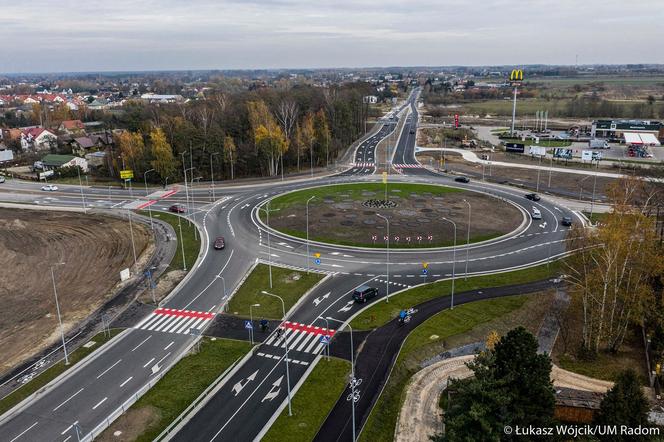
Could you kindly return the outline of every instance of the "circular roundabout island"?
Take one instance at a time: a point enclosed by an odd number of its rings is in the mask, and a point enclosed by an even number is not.
[[[452,246],[454,242],[454,223],[456,224],[457,244],[466,244],[470,214],[470,242],[480,242],[500,237],[517,229],[524,220],[524,213],[513,204],[483,193],[457,188],[437,185],[406,183],[390,183],[386,186],[380,183],[356,183],[324,186],[299,190],[277,196],[269,201],[269,224],[271,228],[285,234],[304,239],[307,234],[307,200],[309,240],[317,242],[350,246],[384,248],[388,242],[388,233],[386,217],[389,222],[389,248],[431,248]],[[265,210],[260,210],[261,221],[266,222]]]

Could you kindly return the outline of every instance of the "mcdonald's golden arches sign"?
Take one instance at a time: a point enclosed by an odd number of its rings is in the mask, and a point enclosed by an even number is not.
[[[513,69],[511,72],[510,77],[510,81],[522,81],[523,79],[523,70],[521,69]]]

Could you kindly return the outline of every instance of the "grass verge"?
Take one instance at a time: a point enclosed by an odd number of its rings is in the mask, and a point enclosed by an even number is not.
[[[249,343],[222,339],[205,338],[201,341],[200,352],[191,354],[182,359],[151,389],[142,397],[124,414],[106,430],[102,439],[112,433],[118,428],[124,428],[123,434],[124,440],[151,441],[158,435],[176,418],[221,374],[237,360],[245,355],[250,349]],[[142,416],[146,413],[150,415],[151,419],[144,420],[136,416]]]
[[[199,233],[195,233],[196,228],[192,222],[191,226],[188,221],[174,214],[152,211],[152,217],[169,223],[173,228],[177,237],[178,245],[177,250],[170,264],[171,269],[178,270],[183,269],[185,263],[188,270],[194,264],[199,254],[201,241]],[[182,239],[184,243],[184,260],[183,262],[182,249],[180,242],[180,221],[182,230]],[[143,210],[140,213],[145,216],[149,216],[148,211]]]
[[[72,367],[84,358],[107,342],[114,336],[121,332],[121,329],[112,329],[110,337],[104,336],[104,334],[100,333],[93,337],[88,342],[94,341],[96,344],[88,348],[81,346],[68,355],[70,364],[66,366],[63,360],[51,366],[29,382],[25,384],[0,400],[0,415],[6,412],[26,398],[46,385],[54,379]]]
[[[417,358],[418,353],[425,347],[432,344],[431,336],[436,335],[438,340],[443,340],[469,331],[480,324],[488,322],[498,318],[522,307],[528,299],[528,295],[520,295],[481,301],[461,305],[452,310],[446,310],[433,316],[410,333],[402,348],[386,386],[371,413],[360,436],[360,441],[386,441],[394,439],[394,432],[400,409],[404,399],[404,394],[409,380],[419,369],[419,365],[413,361],[405,362],[413,357]]]
[[[283,298],[286,312],[312,287],[325,276],[317,273],[308,273],[281,267],[272,266],[272,289],[269,283],[269,266],[264,264],[258,264],[229,302],[228,313],[249,317],[249,307],[254,304],[260,304],[260,307],[253,307],[253,316],[274,319],[280,319],[283,315],[281,302],[276,298],[260,293],[264,290]]]
[[[288,416],[287,408],[282,412],[262,440],[266,442],[271,441],[309,441],[313,439],[335,403],[346,387],[351,364],[343,359],[331,358],[329,362],[325,359],[320,360],[292,400],[292,406],[293,416]]]
[[[413,288],[390,298],[390,302],[377,302],[359,315],[350,323],[354,329],[361,330],[371,329],[381,326],[397,316],[400,310],[406,309],[434,298],[451,295],[451,280],[444,280]],[[561,262],[555,261],[548,266],[546,264],[534,267],[508,272],[488,275],[471,277],[466,280],[457,277],[455,284],[455,293],[466,291],[501,286],[527,283],[545,279],[554,275],[560,270]]]

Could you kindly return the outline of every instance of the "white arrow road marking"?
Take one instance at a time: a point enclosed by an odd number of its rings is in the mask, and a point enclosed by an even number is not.
[[[562,210],[559,208],[554,206],[554,209],[557,210],[557,211],[562,213]]]
[[[328,293],[321,297],[314,299],[313,303],[314,303],[315,306],[318,306],[324,299],[328,298],[331,293],[332,292],[328,292]]]
[[[276,397],[277,397],[280,391],[280,385],[283,379],[283,375],[282,375],[272,384],[272,388],[270,390],[266,395],[261,401],[261,403],[267,401],[271,401]]]
[[[246,378],[245,382],[243,383],[242,384],[242,380],[237,382],[233,387],[232,390],[234,394],[234,396],[237,396],[247,384],[255,379],[258,372],[258,370],[256,370],[253,374]]]
[[[355,301],[353,300],[349,301],[348,302],[345,306],[338,310],[338,312],[345,312],[351,310],[353,305]]]
[[[543,223],[538,226],[541,228],[546,228],[547,223],[545,220]]]

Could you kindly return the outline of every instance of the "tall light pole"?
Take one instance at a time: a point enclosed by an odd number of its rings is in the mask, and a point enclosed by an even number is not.
[[[80,176],[81,166],[76,166],[77,170],[79,183],[79,187],[84,211],[84,214],[87,214],[87,210],[85,198],[82,186],[81,175]]]
[[[69,365],[69,361],[68,356],[66,345],[64,330],[61,317],[57,292],[54,274],[54,267],[59,265],[63,265],[66,263],[62,262],[50,266],[54,294],[57,314],[58,318],[63,348],[65,360],[65,365]]]
[[[382,215],[377,213],[376,215],[381,218],[385,220],[387,225],[387,252],[386,271],[387,275],[386,282],[386,302],[389,302],[389,276],[390,244],[390,240],[389,219]]]
[[[182,256],[183,264],[183,271],[187,271],[186,261],[185,254],[183,237],[182,230],[181,221],[182,217],[178,215],[178,224],[180,236],[180,240]]]
[[[194,207],[194,196],[193,181],[194,183],[193,177],[193,173],[194,167],[190,167],[185,170],[185,175],[187,171],[191,171],[190,175],[191,177],[189,185],[190,189],[189,189],[191,194],[187,199],[187,203],[188,207],[187,210],[188,212],[186,216],[188,217],[191,226],[191,222],[193,215]],[[185,180],[186,182],[186,177]]]
[[[515,121],[516,111],[517,91],[517,87],[515,84],[513,94],[513,108],[512,112],[511,131],[511,135],[514,136],[515,130]]]
[[[144,180],[146,195],[146,199],[148,194],[147,179],[147,174],[156,170],[153,168],[144,172]],[[153,223],[151,211],[151,205],[148,205],[150,224],[151,229],[153,230]]]
[[[355,411],[355,373],[353,336],[353,330],[349,322],[344,324],[344,322],[328,316],[326,319],[332,321],[334,321],[347,326],[350,330],[351,359],[351,380],[350,384],[351,390],[352,416],[352,438],[353,442],[355,442],[356,438]]]
[[[250,339],[252,347],[254,345],[253,330],[253,315],[252,308],[255,307],[260,307],[260,304],[254,304],[250,305],[250,318],[251,328],[249,329],[250,331]]]
[[[210,169],[211,175],[212,195],[213,201],[216,199],[215,194],[215,186],[213,168],[213,156],[221,154],[219,153],[221,152],[217,152],[213,153],[210,153]]]
[[[599,165],[599,160],[597,160],[596,163],[596,171],[594,175],[593,185],[593,189],[592,193],[591,202],[590,216],[591,222],[592,223],[594,207],[594,203],[596,187],[597,176]]]
[[[307,267],[307,273],[309,273],[309,264],[310,256],[309,245],[310,247],[309,240],[309,204],[315,197],[316,196],[312,196],[307,200],[306,205],[306,231],[307,251],[307,255],[306,260],[307,264],[306,269]]]
[[[326,329],[329,333],[330,328],[329,327],[329,321],[327,318],[319,316],[317,319],[321,319],[325,321],[326,325]],[[328,363],[330,361],[329,342],[329,340],[326,346],[327,359]]]
[[[189,207],[189,199],[188,188],[187,175],[187,171],[185,163],[185,159],[186,151],[182,151],[184,152],[181,152],[182,159],[182,163],[184,178],[185,189],[186,201],[186,206]]]
[[[455,222],[447,218],[443,217],[442,219],[449,222],[453,225],[454,229],[454,235],[453,258],[452,280],[451,295],[451,301],[450,310],[454,309],[454,302],[455,280],[456,274],[455,270],[456,264],[456,258],[457,236],[457,227]]]
[[[288,410],[289,416],[292,416],[291,399],[291,392],[289,374],[289,348],[287,340],[283,337],[281,338],[284,340],[286,352],[285,358],[286,362],[287,391],[288,395]],[[282,320],[285,320],[286,316],[284,299],[279,296],[266,291],[262,291],[263,294],[277,298],[281,301],[283,315]]]
[[[137,260],[135,244],[134,239],[132,222],[131,217],[131,211],[128,207],[127,211],[129,223],[131,240],[134,260],[134,265],[136,265],[137,264]]]
[[[267,227],[268,257],[269,276],[269,280],[270,288],[273,288],[272,276],[271,255],[272,257],[271,250],[270,230],[269,223],[269,218],[270,208],[269,208],[271,200],[268,200],[266,206],[268,207],[262,209],[266,214]]]
[[[468,273],[469,253],[470,234],[471,222],[471,204],[465,199],[462,201],[468,205],[468,219],[467,236],[466,255],[466,259],[464,276],[464,280],[467,280]]]

